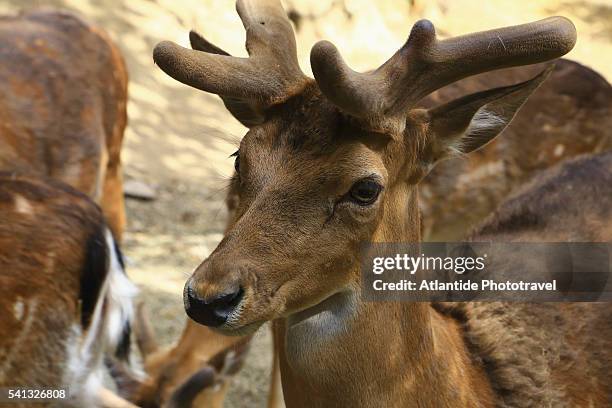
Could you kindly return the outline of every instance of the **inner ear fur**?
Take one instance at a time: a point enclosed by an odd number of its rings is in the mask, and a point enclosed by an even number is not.
[[[551,65],[535,77],[527,81],[514,85],[492,89],[468,95],[429,110],[429,135],[431,157],[429,161],[432,163],[449,155],[456,154],[464,154],[474,151],[487,144],[505,129],[528,98],[549,75],[554,67]]]

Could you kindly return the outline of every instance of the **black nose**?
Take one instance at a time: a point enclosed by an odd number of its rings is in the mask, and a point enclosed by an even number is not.
[[[184,296],[184,302],[187,315],[196,322],[207,326],[216,327],[221,325],[226,322],[229,316],[240,302],[243,296],[243,292],[242,288],[213,297],[206,299],[199,297],[188,282],[185,289]]]

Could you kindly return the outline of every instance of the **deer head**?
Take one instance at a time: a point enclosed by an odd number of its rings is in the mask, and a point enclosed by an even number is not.
[[[577,35],[571,22],[560,17],[442,40],[437,40],[433,24],[423,19],[415,24],[406,43],[385,63],[373,71],[361,74],[349,68],[331,42],[321,41],[310,51],[314,81],[300,71],[292,27],[278,0],[253,1],[239,0],[236,7],[246,30],[248,58],[235,58],[192,31],[192,51],[166,41],[156,45],[153,59],[169,75],[186,84],[220,96],[231,113],[249,128],[238,149],[232,187],[239,197],[228,232],[216,249],[195,271],[185,286],[184,296],[187,313],[194,320],[228,334],[248,333],[258,328],[263,322],[303,311],[342,291],[359,284],[359,248],[362,241],[414,241],[419,239],[419,220],[415,187],[436,162],[451,155],[466,154],[488,143],[505,128],[528,97],[548,75],[550,69],[523,83],[472,94],[428,110],[417,108],[417,103],[429,93],[462,78],[492,70],[547,61],[561,56],[573,48]]]

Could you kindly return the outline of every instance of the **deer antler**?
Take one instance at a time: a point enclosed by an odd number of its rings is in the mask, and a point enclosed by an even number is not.
[[[376,120],[392,117],[403,118],[407,109],[433,91],[458,80],[472,75],[502,68],[537,63],[560,57],[572,49],[576,41],[575,27],[568,19],[561,17],[551,17],[537,22],[476,33],[438,41],[431,21],[421,20],[414,25],[407,41],[392,57],[376,70],[368,73],[358,73],[349,68],[334,45],[326,41],[317,42],[311,52],[311,65],[317,83],[327,98],[348,114],[365,119]]]
[[[236,8],[246,30],[246,48],[250,58],[234,57],[200,37],[201,47],[193,46],[200,50],[190,50],[168,41],[161,42],[154,48],[154,61],[168,74],[179,81],[196,88],[228,98],[255,101],[261,109],[283,102],[293,95],[299,93],[309,79],[301,71],[298,63],[295,38],[291,24],[279,0],[238,0]],[[194,44],[194,34],[192,34],[192,44]]]

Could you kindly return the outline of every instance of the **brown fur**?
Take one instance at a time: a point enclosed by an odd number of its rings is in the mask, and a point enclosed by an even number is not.
[[[126,67],[117,48],[103,31],[70,12],[46,9],[0,19],[0,143],[0,168],[5,201],[0,224],[4,232],[0,270],[6,273],[2,287],[15,296],[7,298],[7,304],[25,304],[24,322],[14,322],[18,326],[1,328],[8,341],[26,336],[22,344],[3,345],[3,351],[10,354],[2,373],[3,384],[28,386],[69,387],[78,392],[76,406],[97,404],[99,396],[109,406],[128,406],[109,391],[83,388],[87,375],[101,368],[103,354],[124,360],[129,357],[129,323],[124,321],[120,341],[109,349],[105,344],[111,332],[107,331],[106,311],[115,312],[118,305],[103,293],[117,289],[106,283],[109,264],[105,217],[115,237],[120,239],[125,223],[120,156],[121,144],[126,123],[127,79]],[[96,330],[90,357],[76,353],[83,340],[92,330]],[[99,327],[91,328],[94,309],[103,298],[105,311]],[[83,364],[78,374],[69,370],[75,365]],[[10,212],[13,204],[21,213]],[[103,206],[102,212],[90,199]],[[114,294],[124,300],[126,293]],[[67,350],[68,346],[74,349],[71,355]]]
[[[486,70],[491,62],[495,67],[552,59],[568,51],[576,38],[572,24],[565,19],[551,18],[528,27],[516,27],[437,42],[430,22],[417,22],[408,43],[386,63],[371,74],[358,74],[348,69],[331,43],[317,43],[310,55],[316,79],[298,91],[286,95],[275,105],[262,106],[261,123],[253,123],[240,144],[238,171],[232,182],[237,195],[235,214],[221,243],[200,265],[186,284],[185,299],[187,314],[225,334],[243,335],[252,333],[266,321],[273,320],[285,399],[289,407],[415,406],[420,407],[493,407],[496,402],[496,390],[484,363],[473,359],[459,322],[440,313],[426,303],[370,303],[361,299],[359,262],[361,242],[419,242],[421,233],[417,185],[439,159],[476,150],[499,134],[551,71],[547,70],[527,82],[468,95],[430,109],[413,109],[411,98],[433,90],[435,84]],[[247,62],[218,56],[216,51],[193,52],[164,41],[155,48],[154,57],[162,69],[180,81],[223,96],[253,100],[282,77],[277,66],[252,79],[239,76],[225,78],[226,70]],[[247,39],[253,37],[260,52],[262,38],[275,30],[253,25],[240,13],[247,28]],[[238,299],[227,313],[211,318],[219,299]],[[255,2],[238,1],[238,11],[264,12]],[[280,2],[267,1],[279,26]],[[378,191],[372,200],[357,199],[363,191]],[[555,33],[572,40],[568,47],[562,46]],[[507,49],[500,37],[516,40]],[[581,396],[569,395],[573,404],[581,404]],[[275,44],[267,49],[273,57],[277,57]],[[484,52],[484,47],[494,47],[500,52]],[[535,29],[536,25],[545,25],[552,31]]]
[[[606,407],[612,405],[612,306],[608,303],[527,304],[513,303],[442,303],[433,306],[444,315],[453,318],[461,326],[466,343],[474,359],[484,366],[496,396],[496,407]],[[469,238],[475,242],[540,241],[593,241],[610,242],[612,238],[612,205],[601,197],[612,197],[612,152],[595,156],[587,156],[555,167],[537,176],[534,181],[505,201]]]
[[[531,304],[493,303],[476,303],[436,305],[443,315],[461,316],[460,321],[465,341],[469,348],[473,359],[483,365],[496,397],[495,405],[499,407],[608,407],[612,402],[612,377],[610,373],[610,343],[612,311],[608,303]]]
[[[101,205],[115,236],[119,239],[125,225],[120,154],[123,133],[126,125],[127,73],[124,62],[117,48],[103,31],[69,12],[52,10],[39,10],[13,17],[1,17],[0,24],[0,73],[0,169],[50,177],[64,182],[90,196]]]
[[[571,241],[598,242],[606,242],[612,240],[612,207],[609,199],[612,195],[612,152],[591,156],[586,156],[560,164],[536,176],[531,182],[527,183],[512,194],[472,234],[471,239],[487,241],[493,238],[499,241],[536,240],[543,242]]]
[[[232,181],[239,194],[235,219],[230,222],[229,232],[212,256],[201,265],[194,277],[203,295],[220,290],[233,279],[248,279],[243,283],[248,296],[239,320],[246,322],[246,327],[236,327],[235,333],[251,332],[254,323],[271,318],[291,316],[293,328],[324,304],[345,303],[346,290],[359,280],[359,272],[350,267],[360,242],[373,234],[375,240],[418,240],[418,220],[415,189],[403,180],[391,181],[415,168],[415,159],[428,144],[421,122],[428,117],[416,110],[408,119],[410,134],[401,144],[394,143],[395,136],[385,140],[379,135],[363,132],[353,120],[345,117],[320,97],[315,88],[311,89],[278,109],[271,120],[248,134],[241,143],[241,174]],[[334,335],[324,347],[293,342],[289,333],[296,331],[280,320],[275,325],[276,341],[281,344],[280,359],[286,402],[289,406],[339,406],[370,405],[375,401],[386,406],[402,406],[404,401],[414,400],[433,406],[450,406],[448,395],[454,394],[462,406],[491,406],[493,398],[482,367],[472,365],[457,325],[433,314],[424,304],[389,304],[384,307],[358,303],[358,321],[345,321],[347,334]],[[311,203],[331,194],[344,193],[364,167],[384,166],[389,182],[384,193],[387,197],[375,218],[351,206],[315,208]],[[369,322],[401,322],[401,316],[411,316],[412,323],[377,327],[376,339],[388,339],[389,345],[378,345],[371,340]],[[247,261],[256,268],[251,278],[248,267],[229,274],[226,268],[236,265],[228,260]],[[442,364],[431,366],[420,359],[428,355],[429,350],[439,350]],[[414,368],[401,373],[383,368],[396,365],[401,355],[403,366]],[[379,355],[378,347],[398,347],[398,353]],[[291,125],[286,127],[283,118],[293,112]],[[414,361],[405,359],[414,349],[423,350],[416,353]],[[377,355],[377,359],[355,360],[360,355],[368,356]],[[301,311],[314,306],[313,311],[303,316]],[[351,225],[350,233],[345,230],[344,221]],[[351,365],[337,365],[342,361],[353,361]],[[288,246],[288,242],[300,242],[300,246]],[[229,327],[223,331],[231,334],[234,329]],[[392,342],[399,338],[403,339],[400,345]],[[463,384],[460,392],[453,384]],[[299,129],[314,129],[300,134]],[[301,136],[301,140],[297,148],[295,141]],[[256,291],[261,298],[250,295]],[[206,275],[206,283],[199,280]]]
[[[76,330],[87,332],[90,328],[91,305],[97,301],[101,284],[107,273],[107,255],[103,232],[105,227],[100,209],[84,195],[64,185],[48,179],[33,178],[0,172],[0,285],[2,292],[0,307],[2,318],[0,342],[0,386],[49,387],[74,387],[74,391],[80,392],[79,383],[65,383],[69,380],[67,347],[82,338]],[[83,281],[100,282],[91,293],[83,293]],[[95,354],[89,363],[96,359]]]
[[[460,239],[473,227],[496,208],[499,203],[513,190],[528,181],[537,173],[558,163],[581,154],[602,152],[612,150],[612,87],[603,77],[586,67],[572,61],[561,59],[556,62],[556,66],[549,78],[529,100],[501,136],[480,150],[466,157],[452,158],[439,163],[420,185],[420,203],[423,214],[424,237],[433,240],[447,240]],[[469,78],[435,92],[423,101],[423,106],[430,107],[466,93],[493,86],[500,86],[523,80],[540,71],[544,67],[540,64],[534,66],[508,69]]]

